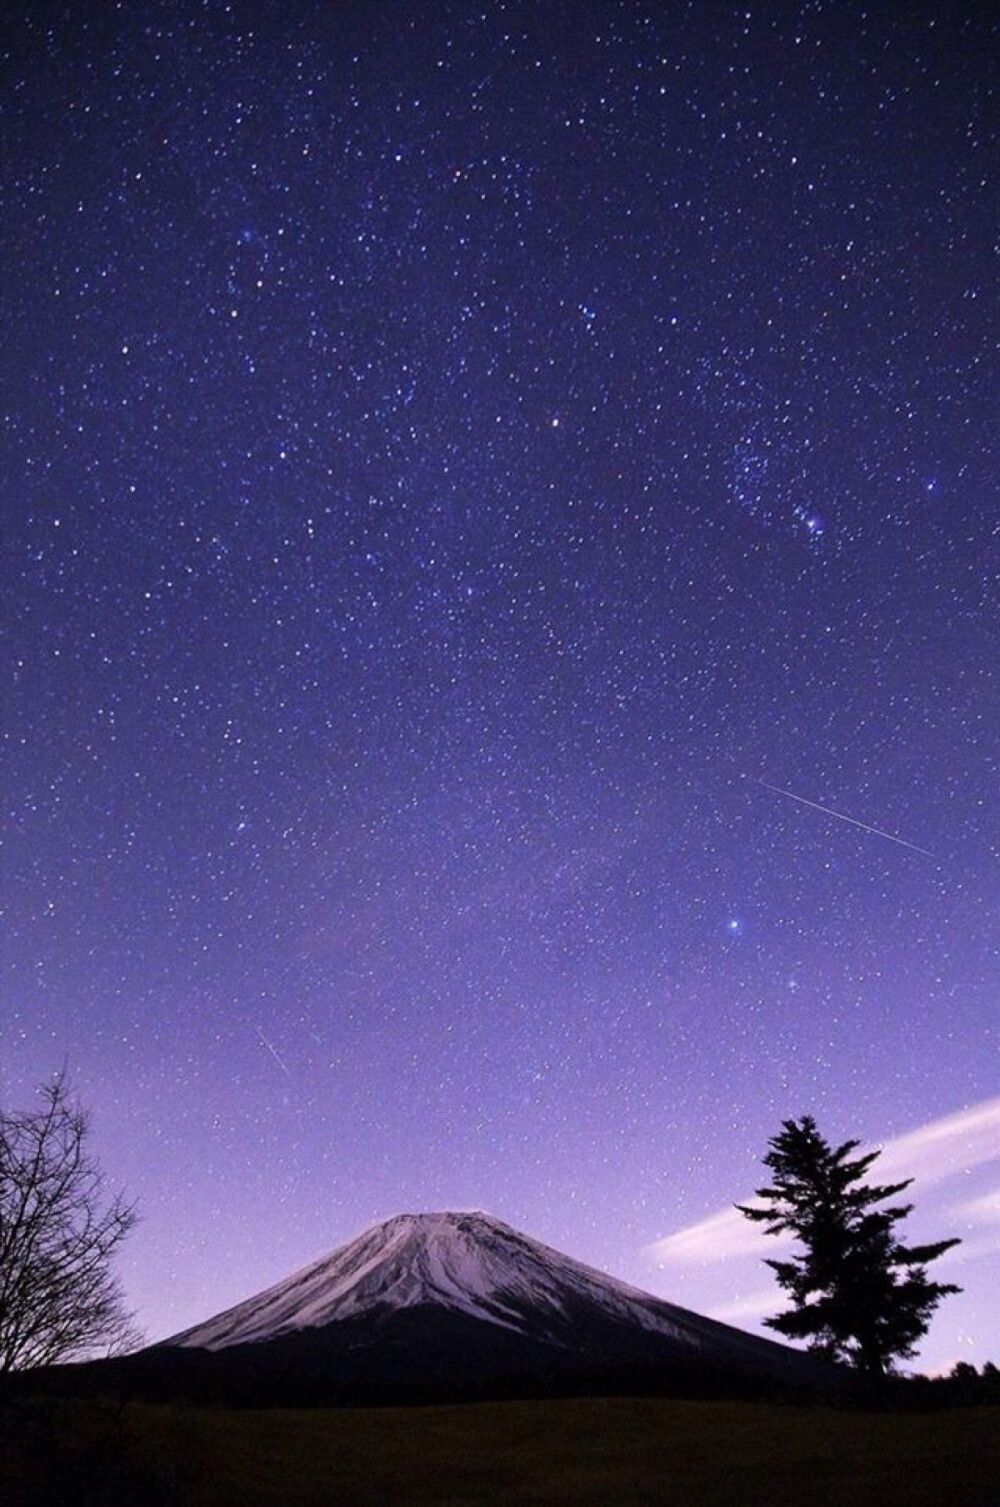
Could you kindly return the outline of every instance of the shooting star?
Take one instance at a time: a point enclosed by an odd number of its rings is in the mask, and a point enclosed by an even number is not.
[[[273,1044],[258,1025],[254,1024],[253,1028],[264,1046],[270,1053],[279,1066],[286,1075],[292,1077],[291,1072]]]
[[[791,799],[811,808],[852,825],[933,859],[935,854],[902,838],[796,794],[754,777],[749,777],[757,784],[763,788]]]

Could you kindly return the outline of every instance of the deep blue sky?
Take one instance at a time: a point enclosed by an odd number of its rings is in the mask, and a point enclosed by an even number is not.
[[[4,35],[0,370],[8,615],[6,940],[0,1089],[20,1105],[64,1060],[94,1117],[96,1150],[145,1211],[122,1272],[152,1338],[196,1321],[393,1212],[475,1205],[668,1298],[752,1318],[766,1270],[715,1264],[716,1296],[692,1269],[657,1268],[648,1246],[747,1195],[780,1119],[811,1111],[831,1139],[886,1140],[943,1120],[957,1165],[913,1187],[937,1234],[966,1236],[926,1361],[1000,1359],[989,1295],[989,1160],[950,1131],[998,1091],[997,458],[992,443],[995,169],[986,6],[824,4],[77,4],[10,6]]]

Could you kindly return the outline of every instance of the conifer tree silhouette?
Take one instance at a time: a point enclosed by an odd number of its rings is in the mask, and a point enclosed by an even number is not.
[[[764,1160],[773,1173],[773,1185],[756,1190],[762,1205],[736,1206],[747,1218],[765,1225],[767,1234],[793,1233],[805,1249],[787,1260],[766,1260],[793,1301],[793,1307],[764,1321],[787,1338],[807,1341],[810,1350],[832,1361],[847,1362],[870,1375],[880,1376],[893,1369],[894,1359],[911,1357],[942,1297],[962,1290],[953,1284],[930,1281],[925,1266],[960,1242],[954,1238],[910,1248],[899,1241],[894,1227],[912,1211],[911,1203],[878,1208],[907,1189],[913,1179],[886,1185],[867,1185],[862,1180],[881,1152],[852,1157],[860,1142],[850,1139],[834,1150],[820,1134],[812,1116],[784,1121]]]

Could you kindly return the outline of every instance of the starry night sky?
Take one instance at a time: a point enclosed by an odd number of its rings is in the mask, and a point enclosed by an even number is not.
[[[750,1193],[781,1118],[812,1112],[829,1138],[883,1142],[942,1122],[955,1164],[917,1180],[910,1232],[966,1238],[933,1272],[968,1289],[941,1306],[923,1360],[1000,1359],[1000,1334],[989,1310],[998,1100],[998,467],[992,440],[995,185],[988,8],[972,4],[453,3],[70,3],[8,6],[2,70],[0,409],[3,417],[7,911],[0,1090],[22,1107],[63,1062],[94,1117],[94,1150],[144,1212],[120,1271],[151,1339],[203,1318],[400,1210],[475,1206],[664,1297],[748,1323],[783,1304],[759,1260],[669,1265],[649,1248]],[[975,1147],[947,1129],[971,1112],[981,1132]]]

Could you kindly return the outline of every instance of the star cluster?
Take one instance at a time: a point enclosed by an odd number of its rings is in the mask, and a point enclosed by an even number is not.
[[[124,3],[16,6],[3,57],[0,245],[7,274],[0,357],[8,614],[5,1101],[68,1061],[109,1169],[140,1195],[146,1219],[130,1244],[125,1279],[152,1334],[178,1329],[401,1208],[479,1205],[615,1273],[652,1286],[648,1243],[747,1193],[781,1117],[812,1111],[831,1138],[894,1136],[995,1093],[998,697],[996,455],[991,443],[989,28],[975,6],[527,4]],[[966,1295],[941,1312],[930,1357],[989,1358],[985,1262],[969,1257]]]

